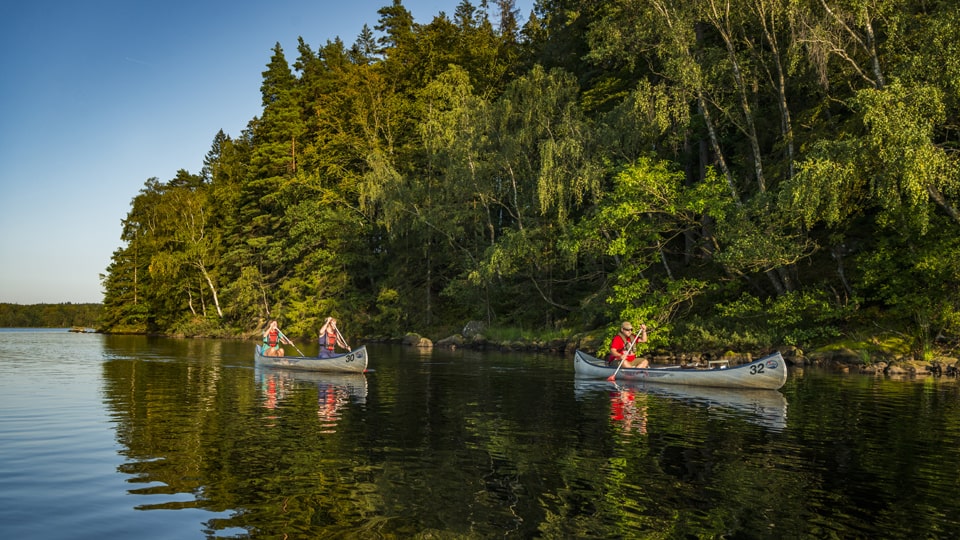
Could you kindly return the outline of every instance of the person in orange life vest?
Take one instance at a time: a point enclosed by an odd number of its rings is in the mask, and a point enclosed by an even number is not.
[[[263,336],[263,352],[264,356],[284,356],[284,349],[279,346],[283,343],[293,343],[285,337],[279,329],[278,324],[276,320],[271,320]]]
[[[625,350],[634,339],[634,329],[632,324],[628,321],[624,321],[621,325],[619,333],[612,339],[608,361],[610,363],[623,361],[623,367],[637,367],[644,368],[648,367],[648,361],[644,359],[637,361],[634,347],[627,351]],[[646,324],[640,324],[640,333],[636,340],[637,343],[644,343],[648,341]]]
[[[349,351],[352,350],[342,337],[336,326],[336,319],[332,317],[328,317],[319,332],[319,343],[320,345],[319,358],[328,358],[335,355],[335,348],[337,345]]]

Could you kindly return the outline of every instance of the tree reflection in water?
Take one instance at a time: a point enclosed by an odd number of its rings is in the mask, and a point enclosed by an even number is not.
[[[959,386],[943,380],[916,384],[808,371],[792,375],[783,391],[752,392],[577,380],[567,359],[543,355],[443,352],[425,354],[398,347],[379,347],[375,373],[344,379],[326,374],[255,370],[247,344],[215,343],[227,352],[204,351],[201,342],[112,338],[102,364],[103,396],[124,461],[116,468],[134,488],[136,510],[185,509],[208,511],[202,530],[218,537],[462,537],[618,538],[649,537],[805,538],[826,536],[908,538],[960,531],[955,515],[958,426]],[[196,520],[195,514],[177,513],[169,519]]]

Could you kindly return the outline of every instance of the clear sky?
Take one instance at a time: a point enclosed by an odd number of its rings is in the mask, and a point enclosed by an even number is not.
[[[0,218],[0,302],[23,304],[102,302],[100,279],[121,241],[122,221],[147,178],[169,181],[179,168],[197,174],[218,130],[236,138],[252,118],[261,114],[260,82],[275,43],[280,42],[289,63],[296,61],[298,35],[314,50],[338,37],[351,46],[365,23],[373,29],[379,20],[378,9],[392,4],[392,0],[275,0],[268,2],[213,0],[170,0],[151,2],[124,0],[36,0],[32,2],[4,2],[0,8],[0,183],[5,198]],[[417,22],[426,24],[442,11],[452,16],[460,0],[402,0]],[[516,0],[520,21],[526,21],[535,0]]]

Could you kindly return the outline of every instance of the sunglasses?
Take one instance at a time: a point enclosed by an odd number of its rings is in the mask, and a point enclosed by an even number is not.
[[[628,332],[632,332],[633,330],[633,328],[622,328],[622,330]]]

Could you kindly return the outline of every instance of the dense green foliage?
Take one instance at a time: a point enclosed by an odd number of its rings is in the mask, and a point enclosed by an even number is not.
[[[292,67],[278,43],[262,76],[263,112],[237,137],[218,132],[199,174],[182,171],[168,182],[150,178],[133,202],[106,276],[103,328],[108,331],[155,331],[200,335],[249,332],[275,317],[293,335],[313,334],[325,315],[337,315],[356,334],[391,335],[410,329],[441,335],[474,318],[499,326],[575,330],[610,326],[625,318],[650,323],[652,346],[764,348],[786,344],[808,345],[865,327],[908,335],[917,354],[955,344],[960,331],[960,169],[957,160],[960,77],[960,13],[953,2],[888,0],[611,0],[603,2],[541,0],[523,25],[512,0],[461,2],[452,15],[439,14],[428,24],[416,24],[400,0],[394,0],[349,48],[337,38],[314,50],[301,40]]]
[[[7,328],[69,328],[73,327],[96,328],[97,326],[102,306],[101,304],[74,304],[70,303],[25,305],[6,303],[0,303],[0,327]]]

